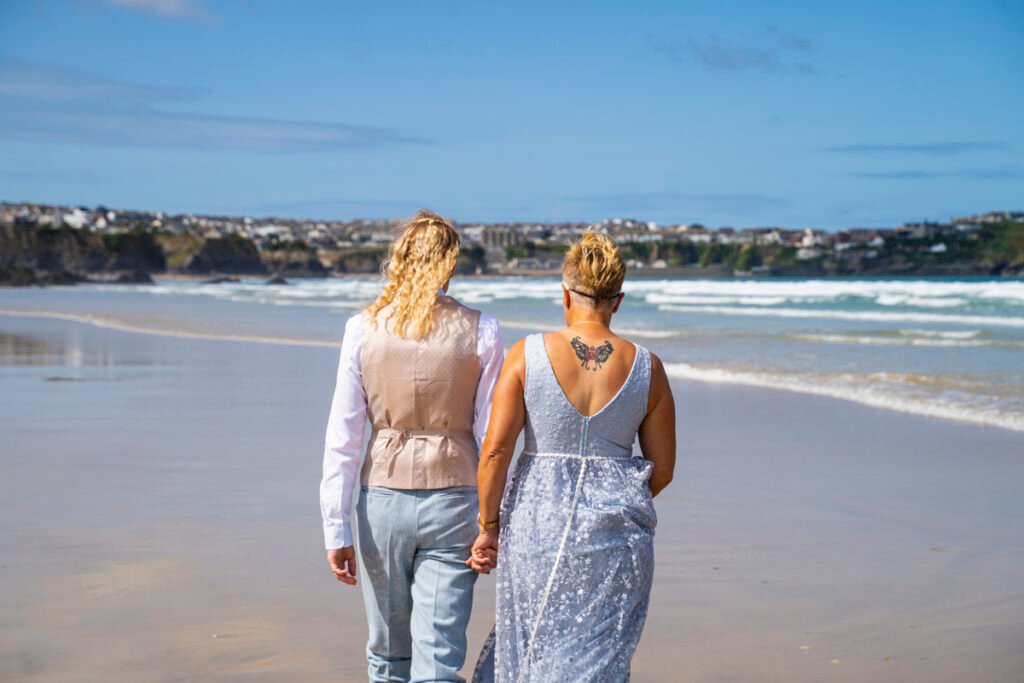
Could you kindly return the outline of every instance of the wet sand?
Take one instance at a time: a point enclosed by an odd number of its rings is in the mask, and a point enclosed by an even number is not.
[[[334,581],[324,562],[317,497],[323,433],[338,354],[335,349],[141,335],[66,320],[0,317],[0,681],[365,681],[365,630],[360,591]],[[680,427],[680,459],[675,482],[657,501],[656,571],[651,613],[633,668],[633,681],[784,681],[1019,682],[1024,676],[1024,501],[1024,441],[1020,434],[880,411],[840,401],[758,389],[676,382]],[[475,652],[491,624],[493,578],[479,581],[470,650]]]

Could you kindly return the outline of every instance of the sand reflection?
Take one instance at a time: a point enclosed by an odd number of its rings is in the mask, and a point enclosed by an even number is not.
[[[0,365],[14,366],[37,365],[64,365],[76,367],[83,363],[84,353],[79,347],[58,345],[51,342],[33,337],[0,331]]]

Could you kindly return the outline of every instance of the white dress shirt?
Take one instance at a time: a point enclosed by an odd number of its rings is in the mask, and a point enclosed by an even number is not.
[[[341,348],[336,384],[326,432],[320,499],[326,549],[335,549],[353,545],[351,514],[355,488],[360,478],[360,469],[364,446],[363,442],[367,420],[367,402],[361,371],[362,311],[347,320]],[[481,363],[481,371],[474,403],[473,432],[479,449],[486,432],[494,389],[504,358],[504,349],[497,320],[486,313],[481,313],[478,324],[477,353]]]

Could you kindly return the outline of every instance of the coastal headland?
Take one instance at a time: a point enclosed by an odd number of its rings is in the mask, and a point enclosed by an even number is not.
[[[992,212],[937,222],[906,223],[890,228],[848,228],[834,232],[776,227],[709,228],[698,223],[665,226],[631,219],[608,219],[592,226],[584,223],[458,224],[464,243],[458,274],[552,275],[558,272],[566,246],[589,226],[606,232],[618,240],[632,277],[674,278],[885,276],[1014,276],[1024,273],[1024,212]],[[146,282],[155,276],[317,278],[379,272],[398,221],[377,220],[327,221],[269,218],[180,215],[111,209],[0,203],[0,285],[72,284],[77,281]]]

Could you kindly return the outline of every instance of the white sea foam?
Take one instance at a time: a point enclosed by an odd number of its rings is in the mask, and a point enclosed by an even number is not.
[[[951,331],[939,330],[915,329],[899,329],[896,333],[906,336],[929,337],[934,337],[946,339],[970,339],[978,337],[982,334],[982,330]]]
[[[947,314],[918,312],[856,311],[825,309],[736,307],[715,306],[687,306],[663,304],[658,310],[691,313],[706,313],[722,315],[780,317],[784,318],[829,319],[890,322],[894,323],[911,322],[1024,328],[1024,317]]]
[[[885,346],[908,346],[944,348],[997,346],[1010,345],[1010,343],[991,340],[967,340],[942,338],[856,335],[838,334],[791,334],[789,338],[802,341],[843,344],[851,344]],[[1012,344],[1019,347],[1021,344]]]
[[[940,297],[910,296],[902,294],[881,294],[874,298],[875,303],[882,306],[905,306],[929,308],[954,308],[966,304],[967,300],[960,297]]]
[[[802,341],[843,344],[886,346],[908,346],[946,348],[966,347],[989,347],[1024,348],[1024,341],[1013,340],[983,336],[983,330],[958,330],[900,329],[893,331],[867,331],[863,333],[795,333],[786,335],[787,338]]]
[[[623,288],[631,294],[640,296],[653,304],[732,304],[753,305],[818,304],[924,308],[955,308],[978,305],[1015,307],[1019,315],[1024,313],[1024,282],[1017,280],[991,281],[879,280],[672,280],[658,281],[632,280]]]
[[[653,304],[693,304],[774,306],[792,301],[794,299],[781,296],[749,296],[698,295],[692,294],[684,295],[654,292],[644,295],[645,302]]]
[[[990,281],[878,280],[671,280],[650,281],[634,279],[626,283],[625,289],[629,292],[656,292],[669,295],[730,296],[780,297],[790,300],[832,300],[848,297],[875,299],[882,297],[915,297],[928,301],[940,298],[986,299],[1024,303],[1024,280]]]
[[[682,330],[655,330],[642,328],[638,328],[622,327],[624,328],[615,327],[614,331],[626,337],[638,337],[652,339],[658,339],[681,338],[690,336],[690,332]]]
[[[654,280],[631,279],[623,285],[631,300],[645,302],[661,311],[710,314],[726,317],[772,316],[777,318],[887,322],[896,326],[918,323],[979,327],[1024,328],[1024,280],[963,281],[905,280]],[[341,312],[356,309],[372,301],[381,291],[380,277],[317,280],[296,280],[286,285],[268,285],[258,280],[216,284],[164,280],[156,285],[103,285],[104,291],[129,291],[166,296],[178,295],[214,298],[238,303],[323,308]],[[490,303],[497,308],[509,303],[533,301],[555,307],[560,303],[560,281],[555,278],[506,278],[454,279],[450,293],[468,304],[486,309]],[[676,333],[635,332],[638,337],[669,338]]]
[[[912,392],[910,383],[900,382],[898,376],[877,373],[870,375],[838,374],[798,374],[730,369],[718,367],[700,367],[686,363],[665,363],[667,375],[677,378],[712,383],[734,384],[788,391],[850,401],[876,408],[929,417],[997,427],[1018,432],[1024,432],[1024,414],[993,408],[978,407],[977,395],[972,400],[950,398],[949,392],[935,391],[933,387],[926,391]]]
[[[645,328],[623,327],[614,326],[613,331],[625,337],[635,337],[651,339],[659,339],[682,338],[690,336],[690,332],[683,330],[658,330]],[[503,328],[509,328],[542,331],[554,330],[556,326],[548,323],[501,318],[500,323]]]
[[[633,278],[624,283],[624,292],[652,304],[685,304],[767,306],[790,304],[852,304],[890,307],[955,308],[976,304],[1018,307],[1024,312],[1024,280],[957,281],[911,280],[752,280],[741,279],[687,280],[650,280]],[[162,294],[184,294],[227,298],[236,296],[244,298],[259,296],[287,302],[309,299],[321,301],[323,306],[344,301],[369,302],[381,289],[381,280],[377,277],[320,280],[297,280],[287,285],[268,285],[260,281],[213,284],[163,281],[156,285],[106,285],[109,289],[119,288]],[[560,281],[555,278],[519,278],[453,279],[451,293],[467,303],[482,303],[520,299],[538,299],[558,303],[560,296]]]

